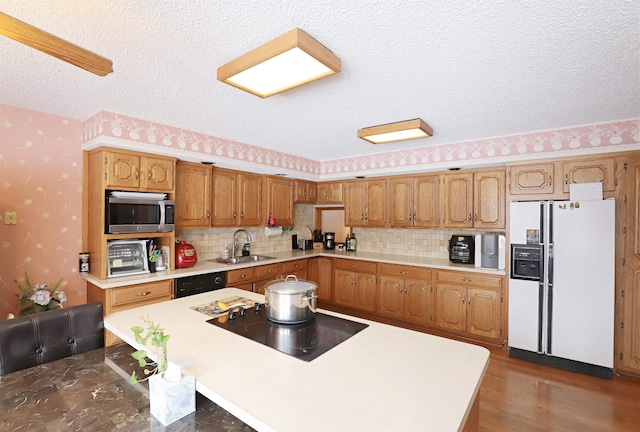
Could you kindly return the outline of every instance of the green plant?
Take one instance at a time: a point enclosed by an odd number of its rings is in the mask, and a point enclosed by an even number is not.
[[[19,313],[21,316],[31,314],[52,310],[62,307],[62,304],[66,302],[67,298],[64,292],[58,290],[63,281],[63,277],[55,284],[53,288],[49,288],[49,284],[38,284],[32,285],[27,273],[25,272],[24,281],[20,282],[14,279],[14,281],[22,293],[16,294],[20,307]]]
[[[167,345],[170,335],[166,335],[160,325],[152,322],[146,314],[140,317],[147,325],[146,334],[142,335],[146,328],[139,326],[135,326],[131,328],[135,336],[136,342],[146,345],[148,340],[156,348],[157,362],[147,360],[147,350],[138,350],[131,354],[134,359],[138,360],[139,366],[144,368],[144,373],[147,377],[140,380],[137,379],[135,370],[133,371],[130,380],[130,384],[135,384],[146,380],[155,374],[164,372],[167,367]],[[146,368],[148,366],[152,367],[149,369]]]

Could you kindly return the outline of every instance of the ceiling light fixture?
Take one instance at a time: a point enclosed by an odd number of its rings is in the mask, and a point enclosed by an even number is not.
[[[113,72],[113,66],[111,60],[107,59],[37,28],[10,16],[0,12],[0,34],[62,60],[100,76],[104,76]]]
[[[217,73],[217,79],[228,84],[263,98],[291,89],[321,78],[340,72],[341,68],[341,60],[325,47],[298,27],[218,68]]]
[[[397,141],[429,137],[433,135],[433,129],[421,119],[415,119],[369,127],[358,130],[357,136],[373,144],[379,144]]]

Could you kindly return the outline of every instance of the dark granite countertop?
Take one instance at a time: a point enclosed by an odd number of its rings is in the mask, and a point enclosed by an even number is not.
[[[144,376],[136,361],[130,355],[134,350],[125,343],[62,359],[0,377],[0,430],[13,431],[174,431],[254,431],[250,427],[200,394],[196,393],[196,411],[165,428],[157,419],[150,414],[147,382],[134,385],[129,384],[130,373],[135,369],[138,376]]]

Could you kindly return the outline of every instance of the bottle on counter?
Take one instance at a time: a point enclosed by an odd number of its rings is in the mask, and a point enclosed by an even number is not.
[[[347,245],[347,251],[356,251],[357,247],[357,241],[354,233],[353,235],[353,232],[350,238],[347,235],[347,241],[346,239]]]

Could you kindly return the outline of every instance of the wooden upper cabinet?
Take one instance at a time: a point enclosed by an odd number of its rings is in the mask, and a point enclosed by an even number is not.
[[[211,202],[212,170],[210,166],[194,163],[178,161],[176,167],[176,228],[208,228],[211,223],[210,216]]]
[[[444,177],[444,226],[450,228],[469,228],[473,227],[473,189],[473,174],[468,173],[462,174],[446,174]]]
[[[230,170],[213,168],[213,191],[211,227],[254,226],[260,226],[263,220],[261,211],[262,195],[262,179],[260,175]]]
[[[345,225],[353,227],[382,227],[386,226],[386,191],[387,187],[386,180],[382,179],[376,180],[359,180],[345,183]]]
[[[237,172],[230,170],[213,168],[213,195],[211,213],[211,227],[228,226],[236,226],[238,214],[237,209]]]
[[[428,175],[426,176],[393,178],[389,180],[389,225],[392,227],[416,227],[431,228],[439,226],[439,175]]]
[[[317,190],[316,183],[307,181],[299,180],[294,180],[294,203],[299,203],[308,204],[315,203],[316,201]]]
[[[165,157],[150,157],[132,152],[109,151],[105,153],[105,184],[107,188],[116,188],[172,192],[174,188],[174,176],[176,159]]]
[[[155,157],[140,157],[141,174],[140,187],[144,189],[161,191],[172,190],[174,186],[175,160]]]
[[[354,181],[346,183],[344,188],[345,202],[345,226],[360,227],[365,226],[365,210],[366,196],[365,181]]]
[[[488,228],[505,229],[506,196],[505,175],[505,170],[496,170],[477,173],[474,174],[474,217],[473,226],[476,228]]]
[[[343,182],[324,182],[322,183],[317,183],[317,187],[316,200],[317,203],[332,204],[339,204],[344,203],[343,190]]]
[[[616,186],[615,179],[615,161],[613,157],[608,158],[592,159],[562,162],[563,184],[563,190],[566,194],[570,192],[570,184],[594,182],[603,182],[603,192],[614,191]]]
[[[535,164],[510,167],[509,176],[509,191],[511,195],[528,195],[545,194],[554,195],[554,163],[542,163],[540,164]]]
[[[293,181],[288,179],[277,177],[266,177],[267,209],[264,221],[266,223],[268,216],[272,215],[277,226],[293,226]]]
[[[506,193],[506,179],[505,170],[495,170],[471,173],[449,174],[444,175],[444,226],[449,228],[505,229]]]
[[[263,224],[261,209],[262,197],[262,178],[260,175],[241,172],[237,177],[238,189],[237,196],[238,196],[239,226],[259,226]]]

